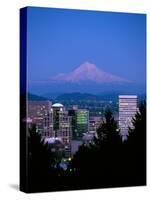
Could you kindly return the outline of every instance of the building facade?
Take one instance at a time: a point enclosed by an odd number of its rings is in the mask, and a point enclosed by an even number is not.
[[[70,122],[72,135],[72,139],[76,139],[76,130],[77,132],[76,127],[76,113],[77,109],[76,111],[73,107],[73,109],[68,110],[68,113],[70,118]]]
[[[88,133],[89,131],[89,111],[85,109],[78,109],[76,112],[76,136],[80,138],[82,138],[83,134]]]
[[[89,119],[89,132],[92,132],[90,133],[95,132],[96,132],[98,128],[101,124],[103,122],[103,118],[101,117],[95,116],[91,116]]]
[[[52,105],[50,101],[38,101],[32,100],[34,101],[28,101],[27,110],[27,120],[30,121],[30,127],[32,124],[36,124],[36,127],[39,134],[43,134],[44,129],[43,128],[43,123],[44,119],[48,114],[51,108],[51,104]]]
[[[71,153],[71,139],[72,135],[71,130],[71,125],[70,118],[68,114],[68,111],[66,111],[64,106],[63,105],[59,103],[54,103],[56,104],[53,104],[50,110],[48,115],[45,116],[43,124],[43,130],[44,128],[43,136],[47,138],[49,137],[52,138],[61,138],[62,141],[64,145],[66,154],[66,157],[69,157]]]
[[[131,128],[133,127],[132,122],[132,120],[135,115],[137,111],[137,96],[135,95],[120,95],[119,98],[119,124],[120,134],[122,138],[122,141],[127,140],[128,134],[128,130],[129,126]]]

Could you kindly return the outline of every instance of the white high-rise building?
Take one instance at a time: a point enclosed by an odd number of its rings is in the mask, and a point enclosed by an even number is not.
[[[122,141],[126,140],[128,135],[128,127],[133,127],[132,120],[132,119],[135,115],[137,111],[137,96],[135,95],[119,95],[119,122],[120,134],[122,138]]]

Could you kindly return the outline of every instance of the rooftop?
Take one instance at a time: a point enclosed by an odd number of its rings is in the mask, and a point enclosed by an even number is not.
[[[53,107],[65,107],[63,105],[59,103],[56,103],[51,106]]]
[[[137,98],[137,95],[119,95],[119,98]]]
[[[48,144],[52,144],[56,142],[57,141],[62,142],[62,139],[59,137],[47,137],[43,140],[46,142],[48,142]]]

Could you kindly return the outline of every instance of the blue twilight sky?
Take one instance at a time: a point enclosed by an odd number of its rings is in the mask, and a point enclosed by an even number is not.
[[[27,23],[28,31],[28,36],[27,40],[28,44],[28,69],[29,85],[37,81],[46,81],[52,76],[56,75],[59,73],[65,73],[70,72],[81,64],[87,61],[94,63],[98,67],[105,71],[122,77],[138,83],[144,83],[146,78],[146,15],[142,14],[117,13],[109,12],[75,10],[45,8],[38,8],[28,7],[28,19]]]

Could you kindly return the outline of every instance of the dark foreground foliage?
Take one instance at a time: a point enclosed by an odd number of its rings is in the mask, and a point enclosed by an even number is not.
[[[41,136],[36,133],[35,126],[30,130],[28,138],[29,140],[29,150],[28,148],[29,156],[28,170],[29,178],[29,192],[46,191],[66,190],[112,187],[132,186],[145,185],[146,183],[146,105],[144,101],[140,106],[139,110],[133,120],[134,129],[129,129],[129,135],[128,140],[122,143],[117,124],[110,110],[107,110],[105,114],[105,119],[97,131],[97,137],[95,137],[93,142],[81,146],[71,161],[67,170],[65,171],[58,166],[59,161],[56,154],[52,151],[50,146],[41,140]]]

